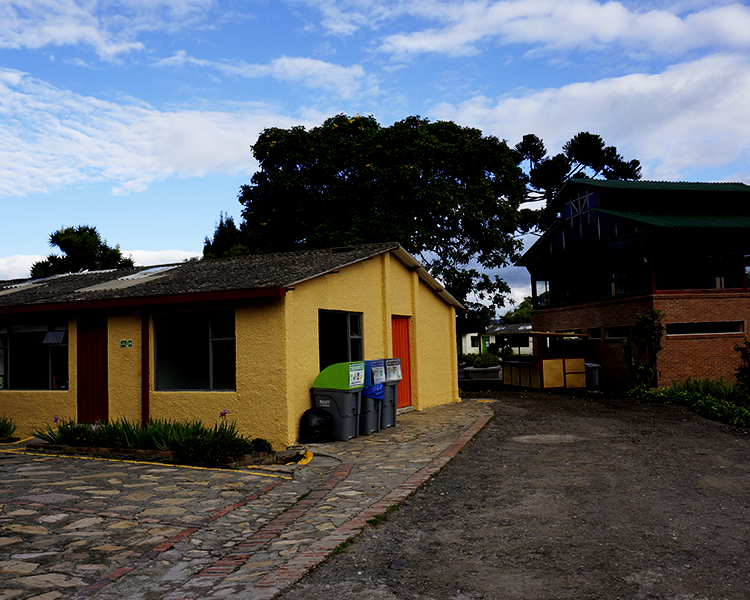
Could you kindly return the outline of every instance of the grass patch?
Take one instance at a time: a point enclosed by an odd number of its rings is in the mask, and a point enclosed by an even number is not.
[[[201,421],[183,422],[167,420],[154,420],[146,424],[132,422],[125,419],[119,419],[109,423],[80,423],[55,417],[51,426],[48,422],[45,428],[34,431],[33,435],[50,444],[77,447],[104,447],[108,448],[173,451],[179,463],[196,466],[223,467],[247,454],[272,451],[271,443],[262,438],[247,439],[236,431],[236,423],[223,420],[212,427],[206,427]]]
[[[650,400],[668,404],[683,406],[704,417],[734,426],[745,427],[750,427],[750,390],[744,386],[737,383],[711,379],[689,379],[683,382],[676,383],[670,388],[648,389],[644,387],[638,387],[629,391],[627,395],[636,399]]]
[[[372,518],[366,521],[369,526],[376,527],[384,523],[388,519],[389,515],[398,510],[398,505],[394,504],[387,507],[383,513],[376,515]]]
[[[354,543],[356,536],[352,536],[337,546],[331,551],[330,555],[337,555],[345,553],[349,546],[350,546]]]

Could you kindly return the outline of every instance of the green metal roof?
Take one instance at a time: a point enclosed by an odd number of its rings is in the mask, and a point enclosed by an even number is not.
[[[715,215],[687,214],[658,214],[618,211],[602,209],[593,209],[597,212],[654,226],[661,227],[688,228],[750,228],[750,215]]]
[[[571,178],[568,183],[576,183],[592,187],[613,189],[632,190],[680,191],[711,192],[739,192],[750,193],[750,186],[737,182],[729,182],[725,183],[719,182],[710,183],[702,182],[681,182],[647,181],[640,180],[634,181],[610,180],[604,180],[584,178]]]

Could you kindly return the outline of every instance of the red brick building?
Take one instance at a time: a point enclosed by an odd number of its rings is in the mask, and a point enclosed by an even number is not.
[[[534,306],[532,324],[535,331],[573,331],[588,334],[587,360],[601,364],[600,380],[603,385],[627,384],[629,380],[621,346],[636,315],[654,307],[664,313],[666,330],[658,360],[658,383],[663,386],[688,377],[731,379],[740,361],[734,346],[743,342],[750,320],[750,186],[739,183],[695,183],[572,179],[561,189],[544,212],[553,223],[522,258],[531,275]]]

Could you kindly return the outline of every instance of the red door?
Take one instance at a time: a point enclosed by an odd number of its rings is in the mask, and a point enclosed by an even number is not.
[[[107,344],[107,318],[102,318],[77,319],[77,398],[78,422],[108,421],[108,375]]]
[[[393,358],[401,358],[401,363],[402,379],[398,386],[398,390],[397,407],[412,406],[412,390],[411,379],[409,331],[409,317],[392,316],[392,334]]]

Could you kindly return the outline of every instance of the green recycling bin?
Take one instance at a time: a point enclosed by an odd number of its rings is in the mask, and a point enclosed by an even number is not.
[[[332,414],[333,420],[333,432],[336,440],[343,441],[358,437],[359,431],[359,420],[361,401],[361,390],[364,385],[365,365],[361,362],[337,363],[326,368],[317,376],[312,388],[314,406]]]

